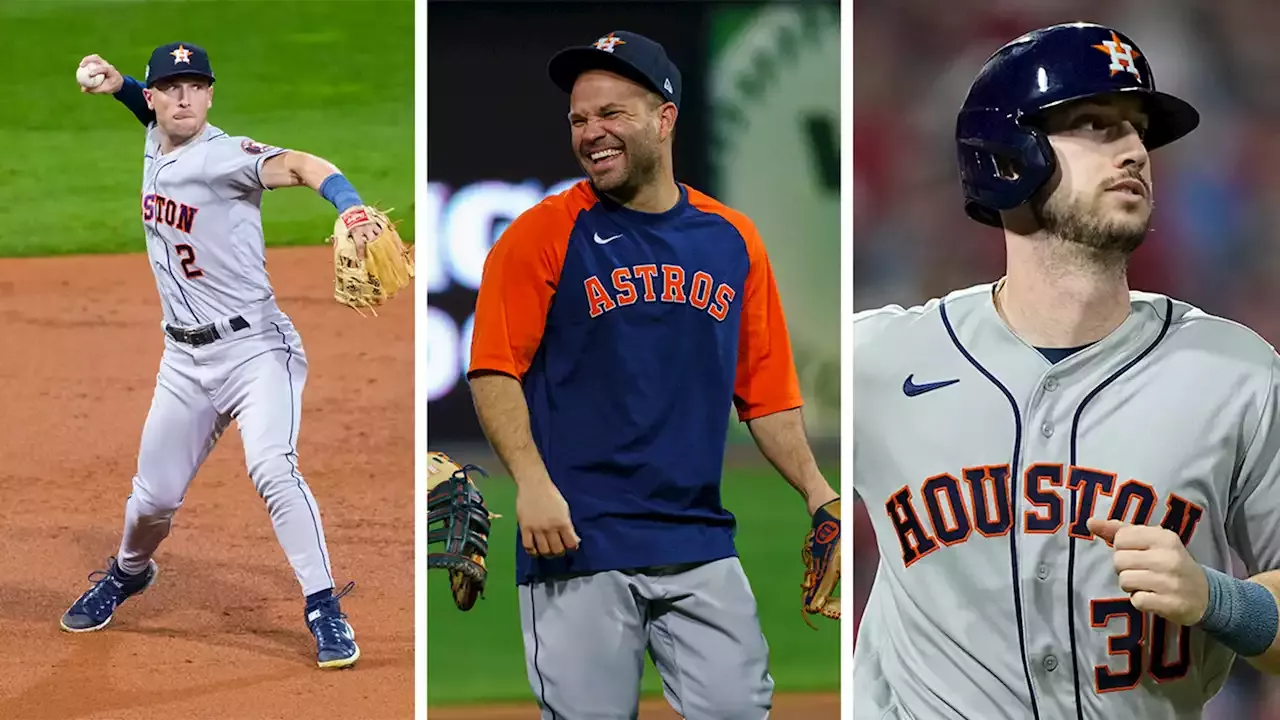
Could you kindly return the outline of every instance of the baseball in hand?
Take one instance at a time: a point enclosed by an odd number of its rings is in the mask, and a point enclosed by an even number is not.
[[[78,83],[85,88],[95,88],[102,84],[106,77],[104,73],[99,72],[100,67],[96,65],[90,65],[77,68],[76,77]]]

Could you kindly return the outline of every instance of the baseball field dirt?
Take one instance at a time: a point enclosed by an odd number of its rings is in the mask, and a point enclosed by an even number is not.
[[[158,295],[144,255],[127,255],[0,260],[4,360],[0,362],[0,459],[0,717],[28,720],[216,718],[234,720],[327,716],[378,720],[412,717],[414,653],[413,293],[399,296],[376,317],[361,318],[331,300],[330,249],[319,247],[268,250],[268,267],[282,307],[295,321],[310,361],[298,450],[299,464],[319,503],[337,582],[358,584],[342,602],[357,633],[363,659],[352,669],[326,672],[315,668],[315,644],[303,621],[301,593],[246,471],[237,427],[230,427],[194,482],[156,559],[161,569],[156,585],[125,603],[104,631],[73,636],[59,631],[59,615],[90,585],[85,577],[117,551],[142,425],[150,403],[162,347]]]
[[[796,720],[840,718],[840,696],[835,693],[797,693],[777,695],[770,716],[774,720]],[[441,709],[432,708],[429,712],[429,720],[532,720],[539,716],[535,705],[508,705],[480,705]],[[640,720],[678,720],[678,716],[662,698],[643,700],[639,716]]]

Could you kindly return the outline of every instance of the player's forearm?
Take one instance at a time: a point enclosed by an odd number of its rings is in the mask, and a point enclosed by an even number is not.
[[[327,178],[340,172],[338,168],[327,160],[308,153],[297,151],[290,151],[282,155],[284,172],[277,187],[304,185],[319,193],[320,189]]]
[[[121,88],[113,93],[113,97],[123,104],[145,127],[155,120],[154,111],[149,108],[143,92],[142,83],[131,77],[125,75]]]
[[[482,429],[494,450],[517,484],[531,482],[550,481],[545,465],[534,443],[530,423],[528,406],[520,382],[508,375],[494,373],[475,376],[469,379],[473,400]]]
[[[811,511],[836,495],[819,470],[808,441],[800,408],[794,408],[750,420],[747,424],[758,446],[765,457],[778,471],[805,499]]]

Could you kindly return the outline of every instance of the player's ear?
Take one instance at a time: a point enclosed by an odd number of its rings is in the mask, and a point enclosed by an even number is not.
[[[215,88],[211,84],[209,88],[208,99],[208,108],[211,109],[213,104],[213,97]]]
[[[662,105],[659,109],[659,130],[661,139],[665,139],[674,134],[676,121],[678,114],[677,106],[673,103],[667,102]]]
[[[147,88],[143,88],[143,95],[149,109],[154,111],[155,109],[154,105],[152,101],[152,91]]]

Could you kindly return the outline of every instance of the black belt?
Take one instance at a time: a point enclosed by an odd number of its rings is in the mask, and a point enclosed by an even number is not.
[[[195,346],[202,346],[222,338],[215,324],[208,324],[187,329],[166,325],[166,333],[176,341]],[[240,316],[235,316],[229,319],[229,327],[236,332],[249,328],[250,324]]]

